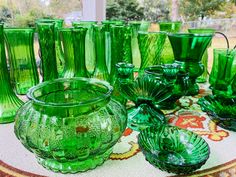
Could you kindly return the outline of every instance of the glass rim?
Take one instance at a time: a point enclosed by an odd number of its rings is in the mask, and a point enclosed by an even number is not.
[[[116,64],[116,67],[121,68],[134,68],[134,65],[132,63],[120,62]]]
[[[163,34],[167,35],[167,32],[163,31],[138,31],[138,34],[142,34],[144,35],[147,34],[145,35],[152,34]]]
[[[168,36],[173,37],[179,37],[179,38],[184,36],[189,38],[194,37],[212,37],[215,35],[213,34],[208,34],[210,33],[202,34],[189,33],[183,32],[178,32],[176,33],[168,33]]]
[[[33,31],[37,28],[34,27],[4,27],[4,31]]]
[[[180,21],[160,21],[156,23],[160,24],[182,24],[182,22]]]
[[[81,107],[93,104],[95,104],[104,100],[110,97],[113,90],[113,88],[108,82],[93,78],[75,77],[73,78],[61,78],[53,80],[43,82],[29,89],[28,93],[25,95],[30,99],[28,100],[32,100],[34,103],[45,106],[58,107]],[[87,84],[98,84],[103,86],[107,88],[107,92],[100,95],[94,98],[84,101],[73,103],[65,103],[49,102],[43,101],[34,96],[35,91],[36,91],[43,88],[49,84],[55,84],[61,82],[72,82],[75,81],[85,81],[89,83]]]

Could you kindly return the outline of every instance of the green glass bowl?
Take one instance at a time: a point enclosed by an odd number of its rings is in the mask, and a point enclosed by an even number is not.
[[[198,103],[201,107],[202,111],[203,111],[207,113],[211,119],[213,121],[219,126],[225,129],[229,130],[236,131],[236,98],[226,98],[219,96],[217,96],[209,95],[199,99]]]
[[[163,125],[159,127],[150,127],[144,130],[139,134],[138,138],[138,142],[141,150],[145,156],[147,161],[154,166],[162,170],[173,173],[180,174],[187,174],[192,172],[204,165],[209,157],[210,152],[209,147],[206,141],[202,138],[196,134],[190,131],[176,127],[174,127],[167,125]]]

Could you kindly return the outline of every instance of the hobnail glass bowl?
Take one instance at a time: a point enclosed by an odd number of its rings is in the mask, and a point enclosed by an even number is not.
[[[115,100],[111,99],[112,88],[109,83],[95,79],[81,78],[63,78],[41,83],[30,90],[28,96],[30,100],[21,107],[16,116],[15,129],[16,136],[27,149],[35,154],[40,164],[47,168],[56,172],[69,173],[73,173],[80,172],[92,169],[101,164],[111,155],[112,148],[122,135],[126,127],[127,119],[127,115],[125,107]]]
[[[212,121],[213,121],[219,126],[225,129],[229,130],[236,131],[236,98],[225,98],[220,96],[214,95],[216,96],[210,95],[204,97],[199,99],[198,103],[201,107],[202,111],[206,112],[208,114]]]
[[[147,128],[140,133],[138,137],[138,142],[141,150],[145,156],[147,161],[154,166],[159,168],[161,170],[178,174],[187,174],[192,172],[201,167],[205,163],[209,156],[210,151],[208,145],[205,140],[196,134],[190,131],[176,127],[174,127],[167,125],[163,125],[159,127],[151,127]]]

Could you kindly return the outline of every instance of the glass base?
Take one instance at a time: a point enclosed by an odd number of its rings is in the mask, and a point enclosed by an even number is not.
[[[197,78],[196,81],[198,83],[206,83],[207,81],[207,79],[201,76]]]
[[[186,96],[193,96],[198,94],[199,92],[199,87],[196,83],[194,84],[189,86],[188,90],[187,88],[187,92]]]
[[[14,122],[15,118],[15,116],[11,116],[9,117],[0,117],[0,124],[4,124]]]
[[[60,162],[54,159],[45,159],[38,157],[37,158],[39,164],[40,164],[47,169],[51,170],[55,172],[67,173],[71,173],[84,172],[88,170],[96,168],[98,166],[103,164],[109,157],[112,152],[112,148],[110,149],[104,153],[99,155],[94,156],[96,157],[90,158],[85,160],[71,161]]]

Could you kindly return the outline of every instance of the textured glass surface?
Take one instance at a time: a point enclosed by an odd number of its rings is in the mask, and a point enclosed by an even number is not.
[[[101,164],[107,159],[112,151],[113,145],[118,141],[126,127],[127,116],[125,107],[113,99],[110,99],[112,88],[108,83],[94,79],[78,78],[64,78],[42,83],[32,88],[28,95],[30,100],[19,110],[16,117],[15,130],[16,135],[23,145],[37,156],[38,162],[48,169],[58,172],[67,173],[74,173],[87,170],[92,169]]]
[[[80,21],[78,22],[74,22],[72,23],[73,27],[83,27],[87,28],[86,38],[85,39],[85,51],[86,67],[89,72],[90,75],[92,75],[94,71],[95,67],[95,63],[96,59],[95,54],[94,34],[94,32],[93,25],[98,23],[95,21]]]
[[[106,63],[106,50],[108,50],[104,47],[106,47],[106,40],[107,42],[106,35],[106,30],[105,25],[94,25],[95,44],[96,61],[96,65],[95,70],[93,76],[94,77],[99,79],[108,81],[109,79],[109,75]]]
[[[63,24],[64,20],[62,19],[39,19],[35,22],[37,23],[39,22],[50,23],[54,23],[55,25],[54,29],[55,37],[55,44],[56,56],[57,64],[57,68],[59,75],[61,75],[63,71],[64,67],[64,57],[63,53],[60,39],[59,35],[59,31],[63,26]]]
[[[161,63],[164,64],[169,64],[174,62],[174,56],[171,44],[169,40],[170,39],[166,39],[164,46],[164,48],[161,55]],[[180,22],[159,22],[160,31],[164,31],[169,33],[173,33],[180,32],[182,25],[182,23]]]
[[[111,60],[110,79],[110,83],[113,85],[115,78],[115,65],[120,62],[125,62],[132,63],[132,58],[131,39],[131,28],[123,25],[111,25],[110,29],[111,45]]]
[[[198,103],[201,107],[202,111],[207,112],[207,113],[211,119],[213,121],[219,126],[225,129],[236,131],[236,98],[228,98],[217,96],[209,95],[199,99]]]
[[[52,80],[58,78],[57,65],[56,57],[55,42],[55,23],[37,22],[37,28],[38,32],[40,49],[41,53],[42,73],[43,81]]]
[[[181,173],[187,174],[192,172],[204,165],[209,157],[210,152],[209,147],[206,141],[202,138],[196,134],[190,131],[176,127],[174,127],[167,125],[163,125],[159,127],[151,127],[144,130],[139,134],[138,139],[139,146],[141,150],[145,156],[147,161],[154,166],[162,170],[169,172],[179,174],[183,174]]]
[[[141,62],[141,58],[139,49],[138,40],[138,31],[142,31],[144,32],[148,31],[149,28],[151,23],[148,21],[129,21],[128,24],[132,29],[132,38],[131,42],[132,46],[132,61],[135,66],[135,70],[137,71],[140,67]]]
[[[166,83],[165,83],[161,80],[151,76],[147,75],[141,75],[133,81],[133,79],[129,82],[120,83],[120,90],[123,95],[126,98],[131,101],[134,102],[135,106],[129,110],[128,119],[128,126],[133,129],[138,131],[150,126],[155,125],[166,123],[166,120],[164,115],[161,110],[158,109],[155,105],[159,104],[171,96],[171,94],[172,86]]]
[[[3,24],[0,23],[0,123],[6,123],[13,122],[16,112],[22,104],[23,102],[20,100],[18,98],[13,91],[11,87],[10,80],[10,78],[7,67],[5,52],[4,39],[3,28]]]
[[[139,48],[141,56],[141,64],[140,69],[141,71],[145,68],[149,66],[160,64],[161,64],[161,60],[160,59],[163,48],[165,41],[166,37],[166,33],[162,32],[138,32],[138,38]]]
[[[207,68],[208,70],[208,53],[207,48],[202,57],[202,62],[204,66],[204,71],[202,75],[197,78],[197,82],[199,83],[203,83],[207,81],[208,72]],[[187,30],[191,33],[200,34],[214,34],[215,30],[216,29],[206,28],[191,28]],[[211,45],[211,42],[208,46],[208,49]]]
[[[235,65],[236,50],[232,49],[214,49],[213,52],[213,56],[214,56],[213,60],[213,64],[209,79],[210,84],[214,94],[230,95],[231,93],[229,86],[236,73],[236,63]]]
[[[6,43],[8,55],[10,67],[10,71],[11,79],[16,90],[17,94],[26,94],[28,91],[28,89],[35,85],[39,83],[38,71],[37,70],[35,57],[34,50],[34,28],[6,28],[8,29],[4,29],[4,31]]]
[[[169,34],[168,36],[172,46],[174,54],[175,59],[175,63],[179,64],[181,66],[181,70],[189,73],[189,84],[188,95],[194,95],[198,94],[199,88],[196,82],[197,77],[199,77],[204,71],[204,67],[202,63],[201,62],[202,55],[203,55],[207,47],[211,41],[213,35],[211,34],[200,34],[180,33],[176,33],[174,34]]]

